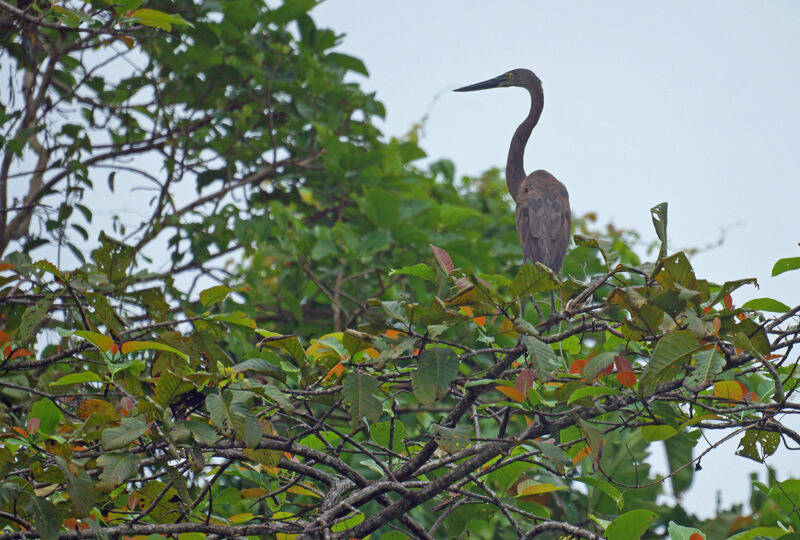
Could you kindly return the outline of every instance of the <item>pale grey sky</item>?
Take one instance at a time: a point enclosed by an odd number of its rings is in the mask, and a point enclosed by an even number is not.
[[[800,256],[798,214],[800,187],[800,2],[736,0],[657,2],[571,0],[566,2],[447,0],[327,0],[312,12],[317,24],[346,34],[341,50],[364,60],[371,74],[362,86],[375,91],[387,107],[386,134],[403,135],[426,114],[436,96],[421,144],[431,158],[451,158],[460,174],[473,174],[504,165],[511,134],[529,107],[527,93],[519,89],[500,89],[470,94],[452,94],[452,88],[494,77],[511,68],[524,67],[534,70],[544,82],[545,111],[527,149],[527,171],[544,167],[568,186],[574,213],[598,212],[601,221],[640,231],[647,240],[655,238],[648,209],[661,201],[669,202],[669,235],[672,250],[715,243],[726,229],[725,243],[692,259],[698,277],[721,281],[757,276],[761,289],[748,288],[733,297],[738,305],[751,298],[771,296],[791,305],[800,304],[800,272],[770,278],[771,267],[778,258]],[[734,440],[706,457],[685,502],[687,510],[710,516],[719,489],[724,507],[749,498],[748,472],[765,469],[733,454],[738,443]],[[800,477],[800,465],[784,450],[772,460],[783,472]]]

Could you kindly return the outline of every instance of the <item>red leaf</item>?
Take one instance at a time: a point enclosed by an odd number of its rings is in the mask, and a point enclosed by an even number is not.
[[[526,395],[532,387],[535,380],[535,372],[530,369],[523,369],[518,375],[515,382],[515,387],[521,394]]]
[[[723,304],[726,309],[732,310],[733,308],[732,298],[730,294],[727,294],[723,299]]]
[[[28,433],[33,434],[34,434],[38,431],[40,424],[41,420],[38,418],[31,418],[27,423],[27,424],[26,428]]]
[[[20,357],[28,356],[32,356],[34,354],[29,351],[25,349],[17,349],[17,350],[13,352],[9,359],[12,359]]]
[[[617,379],[623,387],[629,388],[633,386],[636,382],[636,374],[632,371],[619,371],[616,375]]]
[[[721,321],[719,317],[715,317],[712,322],[713,327],[716,335],[717,334],[718,334],[721,328]]]
[[[570,367],[570,373],[575,374],[582,374],[585,367],[588,361],[587,359],[577,359],[573,361]]]
[[[431,249],[435,258],[442,269],[445,273],[449,275],[454,269],[454,265],[448,252],[440,248],[430,244]]]
[[[525,400],[524,395],[515,388],[510,387],[508,386],[498,385],[494,388],[514,401],[522,403]]]
[[[698,533],[694,533],[691,535],[689,540],[704,540],[704,538],[702,534]]]
[[[633,370],[631,363],[625,357],[620,355],[616,355],[614,359],[614,363],[616,366],[617,371],[622,372],[632,372]]]

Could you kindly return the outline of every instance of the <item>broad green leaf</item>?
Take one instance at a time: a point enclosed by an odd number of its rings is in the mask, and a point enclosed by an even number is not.
[[[585,439],[588,446],[589,446],[592,459],[595,463],[599,462],[603,447],[605,442],[603,433],[588,422],[579,417],[578,421],[578,425],[582,434]]]
[[[425,350],[420,354],[417,369],[412,375],[413,390],[416,397],[422,404],[429,404],[445,396],[448,392],[450,383],[458,373],[459,359],[452,349],[444,348],[430,348]]]
[[[102,382],[102,377],[94,372],[88,371],[83,371],[85,372],[72,373],[59,378],[57,381],[49,383],[49,386],[56,386],[74,384],[78,384],[88,382]]]
[[[200,292],[199,297],[201,304],[205,307],[221,302],[232,292],[236,290],[223,285],[217,285],[204,290]]]
[[[74,335],[82,338],[88,341],[104,352],[109,351],[114,344],[113,338],[96,332],[83,330],[78,330],[73,332],[68,332],[68,335]]]
[[[60,409],[48,398],[43,398],[34,402],[28,417],[29,419],[36,418],[40,419],[39,432],[50,434],[54,433],[57,426],[64,418]]]
[[[754,540],[757,538],[785,538],[786,540],[790,540],[790,536],[786,535],[786,530],[780,527],[776,527],[762,526],[743,531],[728,537],[726,540]]]
[[[612,352],[602,352],[589,360],[583,370],[583,374],[586,381],[590,383],[598,378],[605,369],[612,365],[613,365],[616,354]]]
[[[753,278],[746,278],[744,279],[729,281],[724,283],[711,301],[710,305],[715,305],[721,301],[732,292],[741,287],[749,284],[758,287],[757,279]]]
[[[440,446],[450,453],[455,453],[465,449],[469,446],[471,442],[470,437],[472,433],[471,425],[462,424],[452,428],[448,428],[437,425],[435,429],[436,438]]]
[[[355,72],[365,76],[370,76],[364,62],[359,59],[345,54],[337,53],[329,53],[326,58],[335,64],[347,70]]]
[[[777,300],[770,298],[756,298],[758,299],[753,299],[746,302],[741,307],[742,309],[751,310],[771,312],[782,313],[789,311],[790,307]]]
[[[296,335],[285,335],[261,329],[255,329],[257,333],[265,338],[260,343],[269,347],[281,349],[294,359],[296,363],[301,369],[308,365],[308,360],[305,351]]]
[[[135,476],[138,472],[139,460],[136,455],[128,452],[121,453],[105,452],[97,458],[97,464],[103,471],[100,475],[100,481],[96,487],[101,491],[110,491],[121,484],[126,480]]]
[[[775,432],[766,431],[754,429],[749,429],[741,439],[736,454],[750,459],[759,463],[763,463],[765,459],[775,453],[780,442],[780,434]]]
[[[417,264],[400,268],[389,272],[389,276],[400,275],[410,275],[422,278],[428,281],[435,281],[435,271],[429,266],[423,263],[417,263]]]
[[[623,505],[623,494],[613,485],[609,482],[601,478],[585,477],[580,477],[575,479],[590,486],[610,497],[615,503],[618,509],[621,509]]]
[[[189,363],[189,356],[175,348],[159,342],[147,341],[127,341],[122,344],[120,349],[122,354],[130,354],[128,353],[144,350],[158,350],[172,353],[177,355]]]
[[[122,418],[120,427],[116,428],[106,428],[102,433],[101,438],[103,446],[106,450],[112,450],[125,447],[135,441],[147,431],[149,428],[140,415],[136,417]]]
[[[783,258],[778,260],[773,267],[771,276],[776,276],[788,271],[800,269],[800,257],[793,257],[789,258]]]
[[[639,390],[644,397],[652,394],[658,384],[666,381],[678,374],[681,366],[695,350],[697,350],[700,346],[695,336],[687,331],[676,331],[666,335],[659,340],[647,365],[639,381]]]
[[[593,397],[605,395],[615,395],[621,393],[621,391],[614,388],[594,386],[585,386],[572,392],[567,401],[568,406],[578,400],[588,397]]]
[[[538,449],[544,457],[556,465],[570,465],[572,462],[569,457],[558,445],[545,442],[532,441],[528,443]]]
[[[670,479],[672,485],[673,493],[680,494],[686,491],[692,484],[694,473],[694,466],[690,463],[693,457],[693,448],[695,443],[686,433],[679,433],[664,442],[669,468],[672,472]]]
[[[670,521],[668,525],[668,533],[671,540],[689,540],[693,534],[702,534],[700,530],[695,528],[683,526],[679,525],[672,521]]]
[[[539,263],[534,266],[526,263],[519,271],[511,283],[510,287],[511,293],[514,298],[524,297],[531,294],[557,289],[559,285],[559,281],[550,269]]]
[[[131,15],[133,19],[143,25],[158,28],[170,32],[173,24],[192,27],[194,26],[178,15],[174,14],[170,14],[152,9],[144,8],[135,10]]]
[[[605,533],[608,540],[638,540],[647,530],[650,524],[658,515],[650,510],[640,509],[636,509],[625,513],[613,520],[606,530]]]
[[[285,394],[272,384],[266,384],[263,388],[264,394],[275,402],[287,412],[290,413],[294,412],[295,408],[293,404],[291,403],[289,395]]]
[[[255,329],[257,326],[256,322],[252,319],[246,316],[245,312],[239,311],[222,314],[211,315],[207,318],[210,320],[214,320],[245,327]]]
[[[342,393],[344,401],[349,408],[352,418],[352,423],[357,424],[364,418],[369,422],[375,422],[380,416],[382,411],[380,400],[374,395],[378,390],[378,380],[371,376],[363,373],[354,373],[349,375],[344,379]]]
[[[692,389],[705,384],[712,382],[717,375],[721,372],[725,364],[725,360],[723,356],[719,354],[715,346],[707,350],[700,350],[694,357],[694,367],[685,380],[685,386]]]
[[[58,293],[48,294],[34,304],[27,307],[22,315],[16,337],[19,342],[24,343],[28,342],[35,334],[39,326],[48,314],[50,308],[53,303],[62,293]]]
[[[83,468],[74,463],[68,464],[63,458],[56,456],[55,463],[64,475],[66,479],[71,503],[75,517],[87,517],[94,506],[99,494],[95,487],[94,483]]]
[[[25,505],[25,510],[32,520],[36,530],[43,540],[57,540],[59,536],[58,532],[62,522],[61,515],[53,504],[46,499],[37,496],[31,495]]]
[[[277,25],[282,26],[306,13],[310,10],[317,4],[317,0],[293,0],[284,3],[279,7],[271,11],[268,15],[268,20]]]
[[[568,489],[567,486],[557,486],[551,483],[539,483],[533,480],[524,480],[517,485],[517,497],[532,495],[535,495],[557,491]]]
[[[545,343],[533,336],[524,336],[524,341],[527,349],[528,355],[533,364],[535,373],[539,379],[547,381],[553,378],[558,372],[562,366],[562,362],[549,345]]]
[[[370,427],[370,434],[373,440],[380,446],[391,450],[396,453],[400,453],[403,449],[403,440],[405,437],[405,423],[398,421],[388,421],[384,422],[379,422]]]
[[[643,439],[648,442],[652,442],[666,440],[677,434],[679,432],[675,428],[669,425],[650,425],[648,426],[642,426],[640,429]]]
[[[365,514],[358,512],[347,518],[341,521],[338,521],[335,525],[331,527],[331,532],[340,532],[355,526],[362,522],[365,518]]]

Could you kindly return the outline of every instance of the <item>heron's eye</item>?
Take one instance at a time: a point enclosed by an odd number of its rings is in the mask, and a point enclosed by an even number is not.
[[[513,73],[509,72],[505,74],[506,79],[509,79],[513,78]]]

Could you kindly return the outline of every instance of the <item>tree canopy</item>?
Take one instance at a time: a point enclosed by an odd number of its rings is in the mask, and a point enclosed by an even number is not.
[[[720,432],[739,440],[737,455],[762,463],[782,445],[796,450],[800,439],[791,422],[797,411],[798,308],[764,297],[734,306],[730,294],[755,279],[719,283],[695,274],[688,255],[668,248],[666,202],[650,209],[658,241],[650,250],[636,250],[637,233],[597,225],[591,213],[575,220],[574,242],[560,275],[523,262],[507,194],[498,169],[477,177],[458,177],[450,160],[427,162],[414,130],[402,138],[386,138],[375,125],[385,107],[355,81],[369,74],[363,62],[338,50],[343,37],[316,25],[309,14],[315,0],[289,0],[274,6],[259,0],[0,1],[1,71],[9,82],[0,110],[0,524],[4,538],[168,537],[369,538],[611,538],[796,538],[800,529],[800,479],[752,481],[749,511],[737,506],[702,519],[679,504],[704,460],[714,459]],[[670,473],[654,473],[648,456],[665,450]],[[776,262],[773,274],[800,269],[800,257]]]

